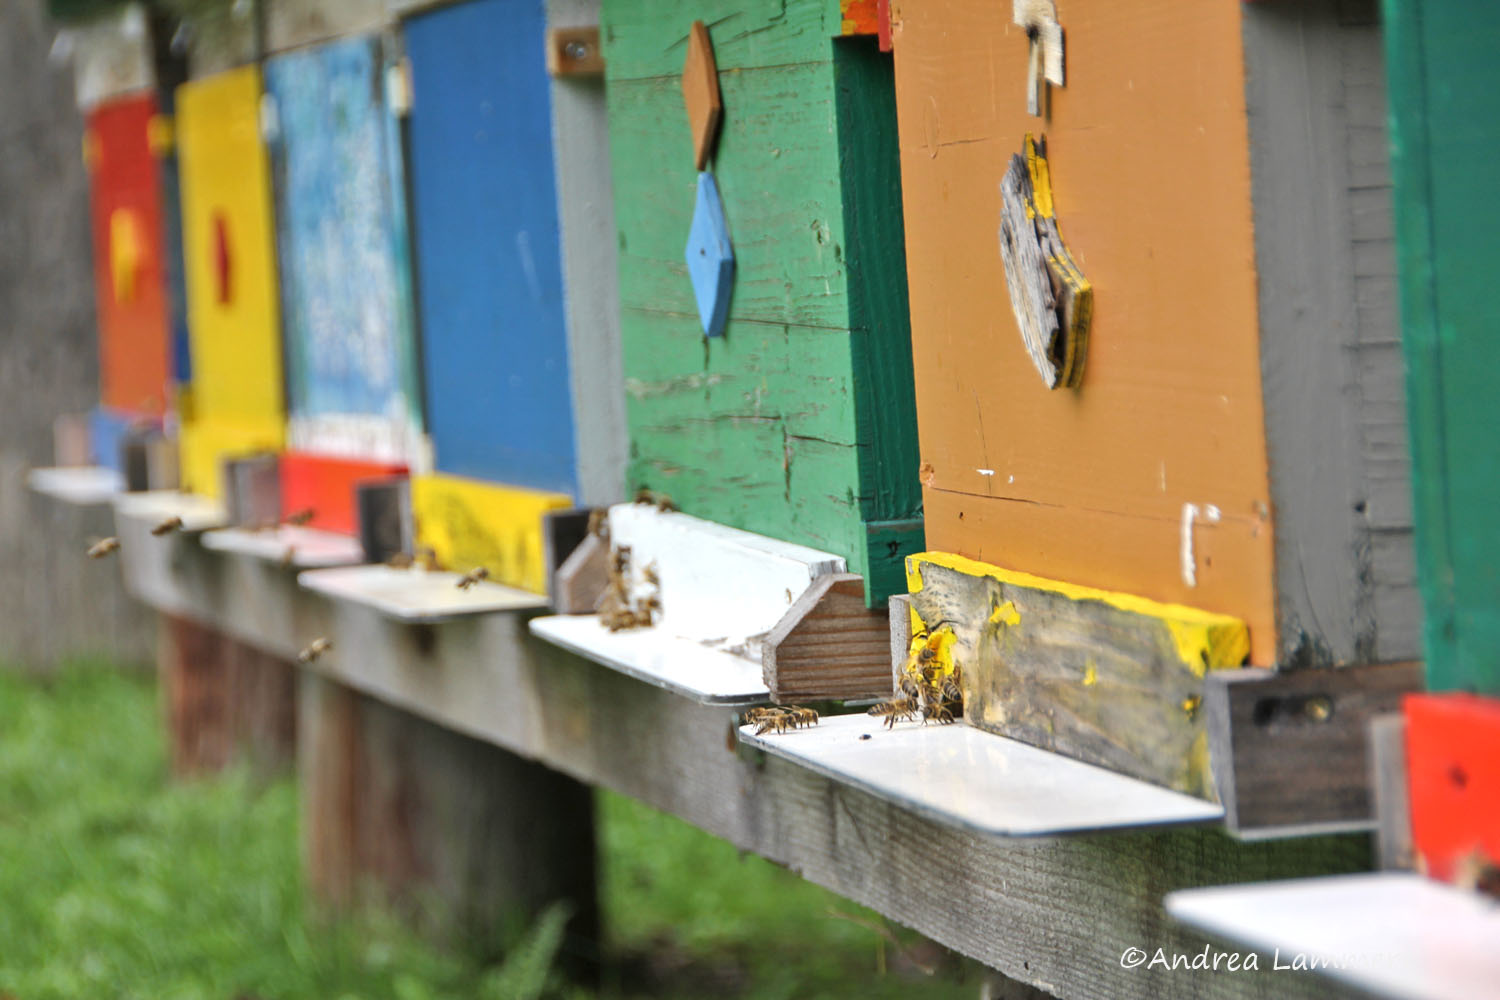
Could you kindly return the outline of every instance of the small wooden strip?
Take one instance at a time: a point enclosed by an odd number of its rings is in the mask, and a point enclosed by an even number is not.
[[[910,597],[906,595],[893,595],[889,598],[888,613],[890,634],[889,647],[891,662],[891,692],[896,692],[909,655],[912,635],[911,620],[912,613]]]
[[[415,544],[412,523],[409,479],[403,478],[362,483],[355,485],[355,502],[358,524],[358,534],[366,563],[383,563],[400,553],[412,553]]]
[[[1380,869],[1388,870],[1409,870],[1414,867],[1415,853],[1413,849],[1409,791],[1407,787],[1406,726],[1404,717],[1397,712],[1374,717],[1369,724],[1371,775],[1376,821],[1376,853]]]
[[[829,574],[819,578],[798,597],[766,638],[762,650],[763,675],[773,701],[782,702],[882,697],[889,688],[890,625],[888,613],[866,607],[863,579],[855,574]]]
[[[546,55],[548,73],[554,77],[583,76],[598,76],[604,74],[605,66],[598,26],[554,28],[548,29]]]
[[[1245,836],[1280,834],[1290,828],[1315,827],[1370,828],[1374,819],[1368,750],[1368,725],[1373,716],[1398,709],[1402,695],[1422,688],[1421,664],[1402,663],[1316,670],[1274,671],[1259,669],[1217,672],[1207,679],[1204,705],[1214,777],[1226,812],[1226,826]]]
[[[558,576],[564,563],[586,538],[590,537],[589,525],[595,509],[586,507],[546,512],[542,518],[543,559],[547,575],[546,594],[556,594],[558,587]]]
[[[91,463],[89,424],[89,416],[85,414],[64,414],[55,418],[53,424],[54,463],[59,467],[86,466]]]
[[[1248,629],[1232,617],[1049,580],[942,553],[925,553],[908,560],[912,604],[926,630],[947,625],[954,633],[953,662],[962,668],[966,718],[979,727],[1200,797],[1215,799],[1201,706],[1205,671],[1242,664],[1248,650]]]
[[[246,457],[226,459],[222,464],[223,501],[229,526],[256,526],[276,524],[281,516],[281,494],[280,465],[276,454],[265,453]]]
[[[590,614],[597,610],[601,598],[609,583],[609,558],[608,545],[596,534],[586,534],[582,541],[575,546],[553,573],[549,593],[554,611],[561,614]]]

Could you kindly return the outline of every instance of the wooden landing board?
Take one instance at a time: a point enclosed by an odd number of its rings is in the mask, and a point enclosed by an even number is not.
[[[845,559],[830,553],[729,527],[677,512],[660,512],[651,504],[627,503],[610,507],[609,524],[612,545],[631,547],[630,573],[636,586],[645,568],[653,563],[660,582],[661,612],[654,630],[696,640],[729,640],[732,644],[770,631],[793,603],[818,576],[845,571]]]
[[[1206,670],[1239,666],[1250,649],[1245,623],[1227,616],[1049,580],[942,553],[926,553],[908,558],[909,588],[917,624],[933,630],[946,623],[956,635],[952,660],[962,668],[966,718],[976,726],[1193,795],[1216,800],[1201,704]]]
[[[298,569],[309,569],[359,565],[363,560],[363,549],[358,539],[342,534],[295,526],[283,525],[271,530],[255,531],[242,528],[230,528],[207,532],[203,538],[204,546],[212,550],[244,554],[269,562],[287,564]]]
[[[32,491],[78,506],[90,506],[106,504],[123,489],[124,480],[118,471],[100,466],[38,468],[30,470],[27,475],[27,485]]]
[[[753,725],[739,729],[741,740],[840,782],[854,786],[945,825],[997,837],[1036,837],[1217,822],[1223,811],[1215,805],[960,723],[943,727],[901,722],[888,731],[882,719],[862,714],[825,718],[816,726],[781,734],[755,735]]]
[[[1411,873],[1388,872],[1184,890],[1166,895],[1167,913],[1190,925],[1269,955],[1259,967],[1269,968],[1273,960],[1289,966],[1296,958],[1326,960],[1322,973],[1368,991],[1371,995],[1403,1000],[1473,1000],[1496,996],[1500,988],[1500,906],[1476,893],[1455,889]]]
[[[595,615],[561,615],[536,618],[529,623],[532,633],[546,641],[632,677],[703,704],[736,705],[762,703],[770,698],[758,663],[691,639],[665,634],[658,628],[610,632]]]
[[[300,573],[298,580],[301,586],[334,599],[371,607],[388,617],[410,624],[438,623],[480,614],[545,608],[547,600],[539,595],[488,582],[481,582],[466,590],[456,587],[460,574],[442,571],[402,570],[377,565],[315,570]]]
[[[180,517],[183,523],[179,531],[185,534],[196,534],[224,527],[226,523],[226,512],[219,502],[203,495],[170,490],[124,493],[115,496],[114,503],[117,517],[158,523],[172,517]]]

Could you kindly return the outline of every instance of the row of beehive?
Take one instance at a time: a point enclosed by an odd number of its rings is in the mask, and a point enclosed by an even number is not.
[[[904,11],[883,28],[859,3],[801,0],[749,10],[720,1],[602,4],[606,120],[565,155],[549,109],[574,83],[547,80],[542,4],[473,0],[407,15],[395,31],[271,55],[263,73],[247,67],[185,85],[176,112],[193,370],[182,408],[183,474],[191,487],[213,490],[221,456],[263,446],[507,485],[526,519],[572,498],[604,503],[643,486],[670,495],[685,512],[844,555],[874,600],[905,589],[904,558],[926,547],[1067,581],[1222,612],[1248,622],[1251,662],[1392,660],[1416,653],[1416,618],[1388,596],[1411,591],[1405,469],[1364,471],[1366,413],[1340,409],[1345,383],[1323,371],[1286,391],[1302,343],[1325,336],[1336,356],[1363,335],[1284,320],[1259,278],[1288,255],[1310,274],[1329,270],[1323,256],[1258,243],[1263,231],[1303,210],[1295,198],[1262,198],[1261,181],[1298,170],[1246,114],[1275,101],[1247,87],[1245,59],[1272,50],[1233,6],[1184,9],[1152,30],[1108,5],[1082,0],[1066,9],[1068,77],[1041,118],[1027,110],[1031,37],[1006,9],[976,2]],[[1061,227],[1099,296],[1081,386],[1056,391],[1037,378],[1013,317],[998,240],[1001,177],[1030,132],[1045,137]],[[724,336],[705,338],[684,255],[699,173],[681,88],[692,22],[707,24],[722,102],[721,133],[709,161],[736,258]],[[159,408],[166,348],[140,340],[134,376],[113,382],[113,336],[106,336],[106,405]],[[608,144],[612,189],[591,192],[612,207],[571,231],[561,224],[582,194],[557,189],[573,157],[602,157]],[[1293,448],[1283,403],[1301,420],[1323,407],[1343,434],[1333,459]],[[1303,297],[1350,306],[1378,293],[1379,264]],[[618,273],[618,306],[582,318],[579,296],[613,295],[614,273],[563,271],[585,254]],[[607,444],[620,433],[594,404],[602,393],[624,401],[629,458]],[[486,511],[454,500],[456,485],[428,504],[428,522]],[[568,324],[596,326],[603,359],[580,355]],[[1333,134],[1304,152],[1312,162],[1348,138]],[[595,487],[582,488],[588,456],[603,456]],[[1342,231],[1329,242],[1346,257],[1362,238]],[[1400,362],[1372,352],[1365,367],[1386,373]],[[1185,71],[1171,53],[1207,53]],[[410,95],[399,85],[401,53],[410,66]],[[1345,478],[1319,488],[1330,464]],[[868,31],[894,40],[893,58]]]

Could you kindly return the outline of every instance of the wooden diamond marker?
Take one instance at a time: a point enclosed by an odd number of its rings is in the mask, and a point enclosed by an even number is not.
[[[694,143],[696,170],[704,170],[714,147],[722,114],[722,106],[716,66],[709,32],[702,21],[695,21],[690,28],[688,51],[682,75],[682,88]]]
[[[723,334],[727,321],[730,291],[733,282],[734,256],[721,201],[713,175],[703,171],[698,177],[696,203],[685,253],[685,259],[699,309],[702,328],[706,336],[717,337]]]

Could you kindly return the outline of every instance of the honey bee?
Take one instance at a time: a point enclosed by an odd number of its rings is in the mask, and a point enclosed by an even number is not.
[[[956,721],[955,717],[949,703],[941,701],[931,701],[921,707],[920,712],[924,725],[931,720],[941,724],[950,724]]]
[[[315,509],[311,507],[307,507],[296,511],[288,515],[283,519],[283,523],[292,526],[304,526],[310,522],[316,515]]]
[[[420,546],[415,549],[414,556],[414,561],[428,571],[435,571],[440,567],[436,552],[431,546]]]
[[[414,563],[414,558],[412,554],[404,551],[395,553],[386,561],[385,565],[393,569],[410,569]]]
[[[654,492],[646,487],[640,487],[633,497],[633,503],[654,506],[659,512],[674,512],[679,510],[668,495]]]
[[[608,535],[608,512],[606,508],[595,508],[589,514],[587,533],[601,539]]]
[[[815,709],[797,706],[789,706],[787,711],[793,718],[798,727],[812,726],[819,724],[819,714]]]
[[[748,709],[743,712],[741,717],[744,724],[754,724],[781,711],[780,709],[772,706],[759,706]]]
[[[333,647],[332,641],[325,637],[320,637],[315,639],[305,648],[298,653],[298,660],[302,663],[311,663]]]
[[[650,585],[656,587],[660,587],[660,579],[657,564],[653,561],[645,566],[642,571],[642,577],[645,582]]]
[[[670,497],[664,494],[657,494],[655,501],[655,507],[660,512],[676,512],[678,509]]]
[[[455,583],[459,590],[467,590],[471,588],[481,581],[489,578],[489,572],[485,566],[478,566],[463,576]]]
[[[88,548],[87,554],[90,559],[98,559],[103,558],[119,550],[120,542],[117,537],[111,536],[97,541]]]
[[[649,505],[655,502],[654,494],[649,488],[642,486],[634,494],[632,502],[638,504]]]
[[[901,697],[882,702],[872,706],[867,710],[867,714],[874,717],[885,717],[885,727],[892,730],[897,721],[913,720],[920,710],[916,699],[908,697]]]
[[[179,516],[173,515],[161,521],[150,529],[151,535],[160,537],[177,530],[181,529],[183,525],[183,519]]]
[[[289,569],[294,566],[296,546],[288,544],[280,560],[280,567],[283,569]]]

